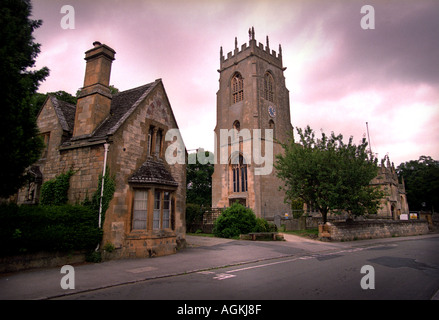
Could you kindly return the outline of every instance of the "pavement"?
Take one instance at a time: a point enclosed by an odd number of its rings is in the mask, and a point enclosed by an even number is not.
[[[61,289],[61,280],[68,273],[61,273],[61,267],[57,268],[36,269],[6,274],[0,274],[0,300],[31,300],[48,299],[122,285],[178,275],[192,273],[219,268],[293,256],[303,256],[311,253],[328,252],[359,246],[367,246],[379,242],[395,241],[395,238],[369,240],[350,242],[323,242],[286,234],[284,236],[286,241],[258,241],[238,240],[193,236],[186,235],[188,247],[172,255],[152,258],[113,260],[95,264],[91,263],[79,265],[74,265],[74,289]],[[405,237],[410,240],[414,237]]]

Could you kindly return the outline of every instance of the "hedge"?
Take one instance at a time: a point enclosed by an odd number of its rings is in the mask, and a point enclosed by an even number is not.
[[[213,232],[217,237],[230,238],[237,237],[241,234],[245,234],[253,231],[256,226],[256,216],[250,208],[247,208],[240,204],[236,202],[233,205],[222,212],[215,222]]]
[[[18,206],[14,204],[2,204],[0,207],[0,244],[0,256],[41,251],[49,251],[53,252],[60,251],[87,250],[95,248],[102,238],[102,230],[98,228],[98,218],[96,212],[85,206],[73,205],[51,206],[30,206],[24,205]]]

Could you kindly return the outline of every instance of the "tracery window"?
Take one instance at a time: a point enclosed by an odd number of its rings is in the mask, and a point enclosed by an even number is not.
[[[233,103],[236,103],[243,100],[243,94],[244,96],[243,89],[243,80],[242,76],[238,73],[236,73],[233,78],[232,81],[232,91]]]
[[[269,101],[274,102],[274,92],[273,88],[274,82],[272,75],[268,72],[267,72],[264,77],[264,98]]]
[[[233,180],[233,192],[245,192],[248,190],[247,181],[247,164],[246,164],[242,155],[240,155],[238,161],[238,163],[234,164],[232,163],[231,167]]]

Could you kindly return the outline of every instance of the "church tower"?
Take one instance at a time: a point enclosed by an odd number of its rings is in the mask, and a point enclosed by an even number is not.
[[[291,208],[284,201],[284,192],[277,189],[283,183],[276,177],[275,170],[272,165],[275,161],[275,155],[282,152],[282,148],[277,141],[286,142],[288,138],[288,132],[292,130],[290,117],[289,92],[285,85],[284,68],[282,62],[282,50],[280,44],[278,53],[270,49],[269,40],[267,36],[265,45],[256,42],[253,27],[249,31],[249,43],[244,43],[239,49],[236,37],[234,51],[229,53],[224,58],[222,46],[220,50],[219,89],[217,93],[217,121],[215,129],[216,139],[215,152],[216,162],[212,179],[212,206],[221,208],[228,207],[236,201],[252,209],[258,217],[268,218],[291,212]],[[265,157],[263,164],[260,156]]]

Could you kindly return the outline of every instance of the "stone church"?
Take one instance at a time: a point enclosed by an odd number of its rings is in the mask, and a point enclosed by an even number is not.
[[[257,216],[269,219],[291,213],[291,207],[284,202],[285,193],[279,189],[283,182],[275,176],[275,169],[268,173],[256,174],[263,164],[253,154],[255,142],[260,139],[263,151],[265,144],[273,142],[273,152],[271,156],[274,164],[276,155],[284,151],[279,142],[286,143],[289,138],[288,134],[292,129],[290,115],[289,92],[285,85],[284,68],[282,61],[282,49],[280,44],[277,53],[270,48],[268,35],[265,45],[256,42],[254,29],[249,29],[249,42],[239,46],[236,37],[234,50],[225,57],[221,46],[220,52],[219,87],[217,94],[217,120],[215,130],[215,163],[212,178],[212,207],[217,208],[228,207],[236,201],[252,209]],[[387,165],[382,161],[378,176],[371,181],[371,185],[377,185],[387,193],[376,216],[378,218],[397,219],[401,215],[409,212],[404,184],[400,184],[394,168],[387,156]],[[272,135],[267,135],[266,129],[272,129]],[[220,132],[225,130],[229,131],[227,137]],[[260,134],[255,134],[258,130],[262,130]],[[246,134],[240,134],[246,129]]]
[[[95,42],[90,50],[85,52],[86,66],[84,84],[78,97],[76,106],[59,100],[52,96],[47,98],[38,115],[37,124],[45,142],[46,147],[40,160],[32,166],[29,173],[34,176],[33,181],[18,193],[18,203],[37,203],[42,183],[70,170],[75,172],[70,179],[70,187],[68,197],[70,203],[80,203],[97,189],[99,178],[105,168],[115,177],[116,185],[114,196],[106,213],[103,228],[104,234],[102,244],[110,243],[115,246],[116,257],[144,257],[174,253],[179,245],[185,245],[186,168],[184,163],[168,165],[165,159],[165,151],[171,142],[165,141],[166,132],[171,129],[179,129],[162,81],[158,79],[142,86],[111,95],[109,85],[112,62],[115,58],[115,51],[107,45]]]
[[[401,214],[408,215],[409,213],[409,209],[405,187],[405,184],[403,178],[400,184],[393,162],[391,163],[388,154],[381,161],[377,177],[372,180],[370,184],[381,188],[387,195],[381,200],[381,206],[377,213],[377,218],[383,218],[397,220],[400,218]]]
[[[275,169],[269,170],[262,170],[269,162],[274,163],[274,155],[281,153],[282,148],[279,142],[287,142],[288,134],[292,129],[290,118],[289,92],[285,85],[284,68],[282,61],[282,50],[280,45],[277,53],[270,48],[268,36],[265,45],[256,42],[254,29],[252,27],[249,31],[249,42],[243,44],[239,48],[236,37],[234,52],[229,52],[225,58],[221,46],[220,53],[219,86],[217,93],[217,120],[215,130],[216,143],[215,148],[216,161],[212,178],[212,206],[218,208],[228,207],[236,201],[252,209],[258,217],[268,218],[292,212],[290,206],[284,202],[285,193],[277,189],[282,184],[275,174]],[[255,153],[255,143],[260,144],[262,152],[267,151],[266,146],[270,146],[273,140],[272,157],[266,152],[265,164],[260,162]],[[221,140],[223,130],[230,130],[229,138]],[[227,154],[222,161],[218,155]],[[234,140],[232,135],[238,135]]]

